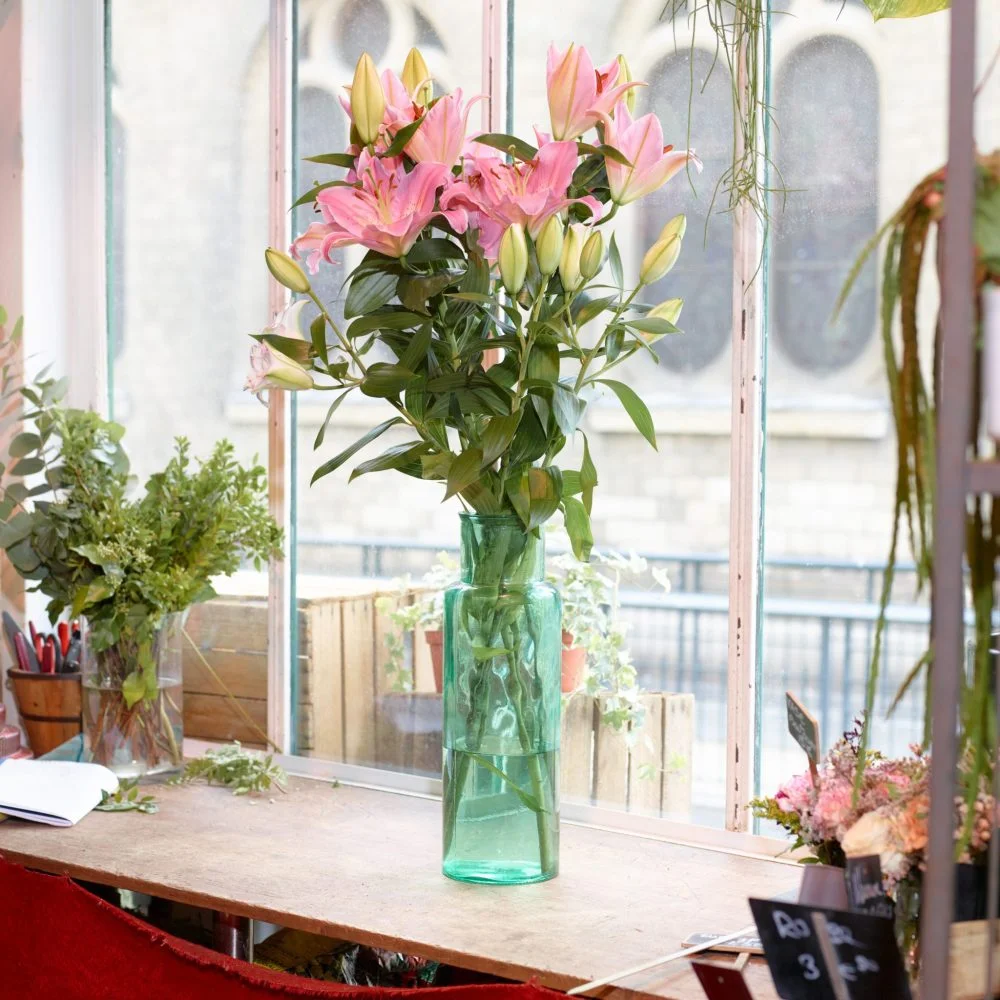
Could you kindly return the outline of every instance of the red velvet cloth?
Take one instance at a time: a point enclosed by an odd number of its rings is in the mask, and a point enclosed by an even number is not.
[[[161,932],[88,893],[67,878],[35,873],[0,859],[0,995],[6,1000],[249,1000],[335,996],[342,1000],[399,1000],[416,996],[424,1000],[552,1000],[562,995],[530,985],[490,984],[408,990],[354,987],[310,981],[229,958]]]

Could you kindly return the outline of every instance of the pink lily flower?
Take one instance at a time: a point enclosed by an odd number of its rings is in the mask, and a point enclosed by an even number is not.
[[[450,167],[456,163],[463,150],[469,113],[474,104],[486,98],[484,94],[474,97],[463,106],[461,89],[457,87],[454,92],[440,98],[426,114],[422,123],[406,146],[405,151],[414,162],[437,162]]]
[[[616,85],[621,68],[616,60],[596,69],[586,48],[572,44],[561,54],[554,44],[549,46],[547,61],[547,91],[553,137],[557,140],[568,140],[577,138],[598,123],[609,118],[615,106],[630,88],[646,85],[638,80]]]
[[[674,151],[672,146],[664,147],[662,129],[659,119],[651,113],[633,120],[622,100],[615,108],[614,117],[606,122],[605,142],[620,151],[633,165],[626,166],[606,157],[605,161],[612,200],[619,205],[627,204],[656,190],[690,162],[701,172],[702,163],[693,150]]]
[[[316,199],[325,222],[314,223],[293,243],[292,252],[298,257],[302,251],[310,252],[309,266],[314,272],[320,258],[330,260],[329,253],[333,248],[357,244],[395,258],[405,255],[432,218],[443,215],[456,231],[465,232],[468,214],[461,207],[449,210],[435,208],[436,192],[451,179],[450,168],[442,163],[419,163],[407,174],[401,164],[375,158],[365,150],[358,159],[357,173],[361,183],[359,187],[339,186],[322,190]]]
[[[557,141],[545,144],[532,161],[507,163],[500,157],[489,154],[467,158],[465,177],[451,184],[441,196],[442,209],[461,208],[469,213],[469,227],[479,229],[479,243],[487,259],[495,261],[503,232],[513,223],[521,224],[534,239],[547,220],[577,202],[585,204],[596,219],[601,215],[601,204],[590,195],[579,199],[568,198],[567,193],[579,155],[575,142]]]
[[[292,390],[313,388],[314,381],[305,366],[282,353],[265,342],[254,342],[251,347],[250,360],[251,370],[245,381],[244,389],[258,396],[267,388],[276,388]],[[305,342],[300,329],[301,312],[308,303],[308,299],[300,299],[287,307],[263,332],[267,334],[276,334]]]

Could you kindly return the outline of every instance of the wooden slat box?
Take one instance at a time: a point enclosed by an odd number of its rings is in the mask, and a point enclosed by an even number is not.
[[[648,693],[643,696],[646,710],[644,725],[633,734],[601,724],[601,699],[579,694],[570,697],[563,711],[561,750],[561,794],[563,798],[654,815],[686,820],[690,816],[694,702],[693,694]],[[389,693],[380,695],[377,714],[377,766],[434,775],[441,770],[442,697],[434,693]]]
[[[379,610],[383,598],[408,601],[420,590],[414,587],[401,598],[398,590],[380,590],[369,580],[300,581],[297,605],[298,644],[297,673],[299,713],[298,750],[302,754],[361,764],[375,764],[376,698],[387,686],[385,636],[391,627],[388,609]],[[186,630],[205,659],[256,725],[265,731],[267,712],[267,602],[260,583],[247,573],[231,584],[233,591],[191,609]],[[195,738],[227,741],[236,739],[248,745],[261,746],[261,736],[241,716],[194,650],[185,641],[183,658],[185,735]],[[414,635],[408,669],[416,688],[433,690],[432,670],[424,639]]]

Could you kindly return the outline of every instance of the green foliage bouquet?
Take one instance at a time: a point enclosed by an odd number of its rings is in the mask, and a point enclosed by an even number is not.
[[[207,459],[192,467],[188,442],[180,437],[168,466],[150,477],[141,496],[131,496],[134,481],[122,443],[124,428],[93,412],[59,406],[65,383],[47,378],[19,391],[29,407],[23,419],[33,425],[10,441],[10,467],[0,466],[7,479],[0,501],[0,542],[14,568],[48,599],[49,619],[85,617],[88,743],[96,761],[119,764],[122,751],[154,770],[163,762],[178,764],[181,757],[172,722],[179,723],[177,706],[159,676],[158,665],[168,638],[165,626],[169,618],[214,595],[212,577],[232,574],[246,558],[257,564],[279,551],[281,532],[267,511],[264,467],[243,468],[235,459],[231,443],[220,441]]]

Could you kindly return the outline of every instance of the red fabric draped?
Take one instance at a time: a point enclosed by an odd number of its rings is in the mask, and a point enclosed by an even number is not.
[[[342,1000],[401,1000],[415,995],[424,1000],[552,1000],[563,995],[529,985],[494,984],[408,990],[356,987],[320,983],[269,970],[229,958],[161,932],[88,893],[67,878],[32,872],[0,859],[0,996],[36,1000],[229,1000],[266,1000],[335,996]]]

